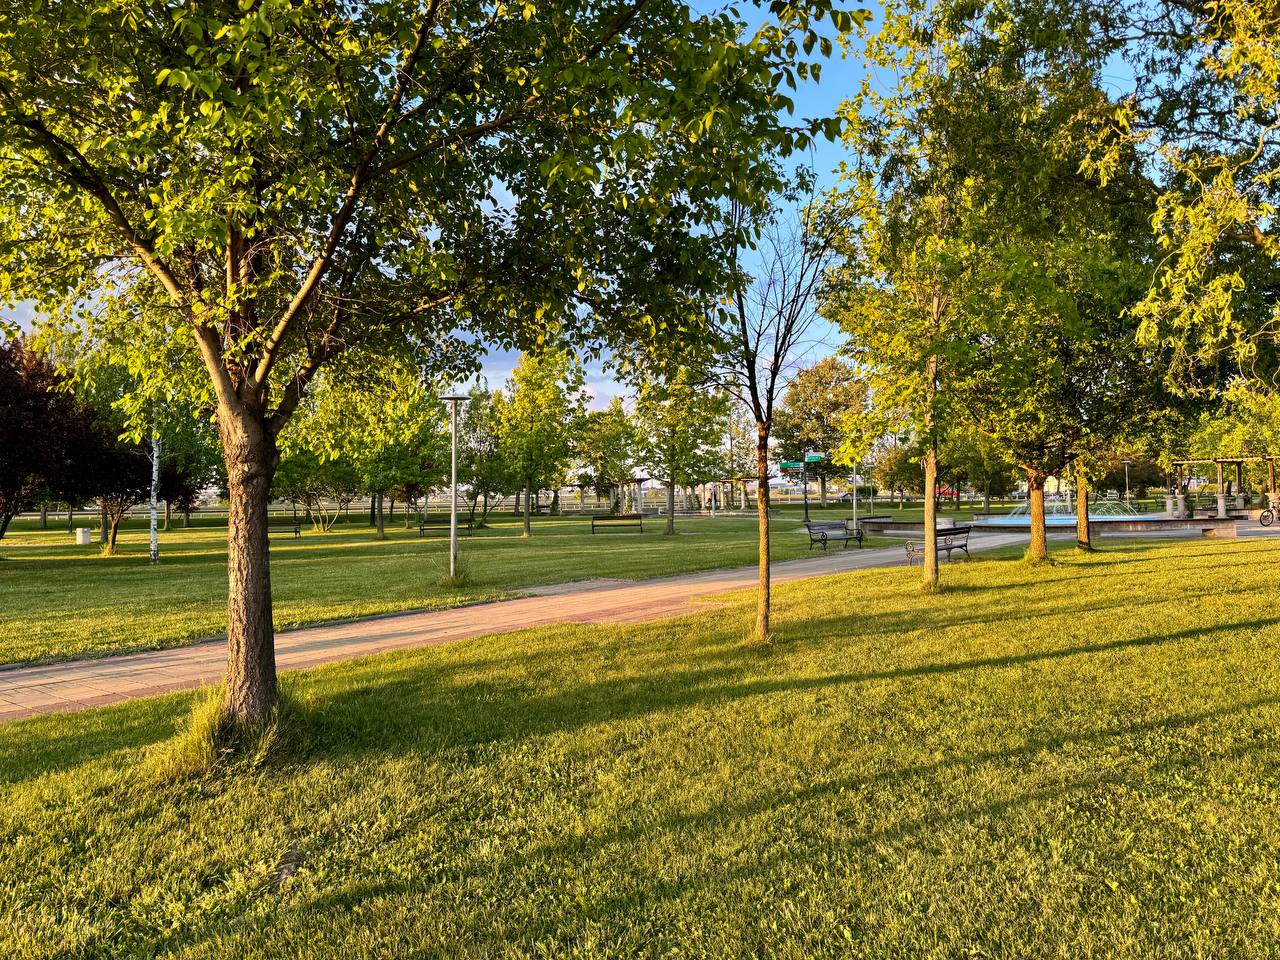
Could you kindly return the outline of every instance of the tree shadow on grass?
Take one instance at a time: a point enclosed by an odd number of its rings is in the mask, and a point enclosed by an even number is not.
[[[729,891],[780,871],[788,877],[796,873],[787,865],[809,862],[834,841],[819,826],[805,834],[806,808],[836,802],[841,795],[886,790],[933,797],[937,785],[966,777],[979,767],[1006,768],[1010,795],[951,804],[940,794],[932,809],[913,817],[872,825],[841,837],[841,847],[854,854],[883,856],[882,846],[931,838],[955,825],[988,823],[990,831],[1000,833],[1011,814],[1028,807],[1123,784],[1140,784],[1163,770],[1185,773],[1219,761],[1277,748],[1274,737],[1235,745],[1210,755],[1185,753],[1176,748],[1177,736],[1198,726],[1280,706],[1280,696],[1273,695],[1198,711],[1189,711],[1143,722],[1034,737],[1014,748],[980,751],[878,772],[828,779],[796,789],[764,791],[741,801],[731,798],[708,809],[673,813],[656,822],[646,817],[616,825],[597,834],[566,836],[535,847],[505,851],[498,860],[479,860],[448,877],[450,884],[503,876],[518,890],[520,877],[554,875],[559,863],[588,863],[619,847],[624,862],[627,849],[658,840],[676,844],[681,836],[751,835],[739,825],[759,817],[785,814],[787,824],[801,824],[801,831],[728,865],[709,854],[692,876],[685,870],[675,879],[634,872],[622,891],[601,890],[585,901],[547,896],[537,911],[542,925],[535,939],[574,937],[586,922],[627,925],[641,907],[651,911],[654,901],[696,900],[698,891]],[[1147,771],[1140,768],[1148,758],[1130,749],[1140,769],[1095,770],[1041,786],[1023,785],[1022,770],[1042,755],[1098,747],[1113,759],[1116,744],[1145,737],[1165,745],[1169,755]],[[344,913],[369,902],[422,895],[440,879],[428,876],[363,883],[317,894],[287,908],[294,915]]]

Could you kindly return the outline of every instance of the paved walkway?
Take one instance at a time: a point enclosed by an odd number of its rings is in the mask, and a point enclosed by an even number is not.
[[[530,588],[522,598],[437,611],[400,614],[283,632],[276,635],[277,666],[282,670],[295,670],[401,648],[432,645],[557,623],[637,623],[687,613],[699,597],[754,587],[758,570],[753,566],[639,581],[597,580]],[[0,671],[0,723],[45,713],[66,712],[215,683],[221,679],[225,665],[225,644],[220,640],[163,650]],[[840,549],[803,559],[776,563],[773,568],[773,583],[867,568],[901,565],[905,560],[902,546],[873,549]],[[1024,536],[1016,533],[973,536],[973,549],[989,549],[1023,541]]]

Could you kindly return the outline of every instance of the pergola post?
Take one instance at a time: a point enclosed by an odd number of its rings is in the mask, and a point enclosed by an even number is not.
[[[1183,468],[1180,464],[1176,469],[1176,494],[1175,498],[1176,516],[1181,518],[1186,516],[1185,480],[1184,479]]]
[[[1245,506],[1243,483],[1243,461],[1237,461],[1235,465],[1236,471],[1236,482],[1235,499],[1237,510],[1243,510]]]
[[[1224,477],[1223,464],[1221,460],[1216,460],[1215,463],[1217,470],[1217,518],[1227,518],[1227,513],[1226,498],[1224,486]]]
[[[1275,457],[1268,457],[1268,506],[1274,508],[1276,505],[1276,468]]]

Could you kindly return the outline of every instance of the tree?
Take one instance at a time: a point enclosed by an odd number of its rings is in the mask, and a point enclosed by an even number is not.
[[[729,404],[724,395],[706,390],[700,377],[685,369],[665,380],[648,380],[639,389],[636,408],[636,420],[643,458],[667,488],[666,535],[674,535],[675,495],[676,486],[694,486],[715,478],[724,466],[719,446],[725,432]]]
[[[873,475],[876,486],[889,491],[891,496],[898,494],[900,510],[905,506],[905,493],[910,492],[915,493],[921,491],[921,476],[919,468],[919,454],[913,448],[899,440],[895,439],[891,442],[880,446],[874,454],[873,467]]]
[[[73,501],[81,499],[81,487],[91,478],[82,461],[83,445],[92,432],[92,413],[67,392],[66,385],[46,359],[18,339],[0,343],[0,539],[4,536],[14,516],[31,506],[41,492]]]
[[[992,497],[1004,497],[1013,491],[1015,466],[1006,457],[1003,450],[991,439],[975,431],[954,432],[947,437],[940,450],[941,462],[948,464],[956,481],[968,483],[975,491],[981,490],[983,496],[983,513],[990,513]]]
[[[842,262],[832,277],[825,313],[849,335],[848,355],[865,374],[871,406],[865,411],[847,418],[841,460],[849,464],[886,435],[911,435],[920,446],[924,485],[923,589],[939,589],[936,543],[936,499],[939,446],[954,415],[952,385],[968,371],[970,337],[965,314],[957,308],[977,261],[967,232],[979,204],[967,168],[948,137],[945,119],[957,98],[954,56],[968,25],[952,23],[948,8],[907,0],[887,6],[880,31],[867,39],[865,58],[870,73],[893,75],[895,82],[886,86],[865,82],[859,94],[843,106],[844,142],[852,157],[846,168],[847,188],[830,202],[851,226],[836,242]]]
[[[547,348],[536,353],[522,354],[506,390],[496,401],[499,443],[504,455],[522,486],[524,495],[523,537],[531,537],[531,498],[562,475],[572,455],[572,445],[578,422],[585,408],[584,375],[581,364],[565,349]]]
[[[753,276],[737,283],[728,299],[728,309],[719,314],[719,348],[711,376],[728,393],[746,407],[754,423],[754,469],[757,486],[759,584],[754,638],[761,643],[768,642],[771,604],[769,496],[770,442],[777,402],[809,345],[807,339],[817,322],[819,295],[833,255],[831,221],[809,205],[793,223],[774,213],[763,223],[762,238],[756,253],[760,260]],[[751,225],[737,222],[740,233]],[[737,210],[739,222],[745,212]]]
[[[517,484],[500,444],[499,403],[497,393],[477,386],[470,393],[469,400],[460,412],[458,464],[459,483],[469,491],[471,521],[475,523],[477,506],[481,505],[482,512],[479,524],[483,526],[489,514],[491,497],[512,492]]]
[[[107,525],[106,554],[116,553],[119,525],[130,509],[148,498],[151,492],[152,466],[150,450],[121,437],[120,424],[104,414],[96,423],[93,430],[84,443],[81,462],[91,478],[90,490],[101,506]]]
[[[264,724],[277,700],[266,515],[281,435],[318,373],[339,356],[372,371],[389,355],[408,354],[448,374],[475,365],[477,342],[534,347],[553,326],[578,343],[653,341],[653,316],[700,317],[693,305],[723,286],[725,239],[710,229],[728,195],[755,206],[777,183],[767,155],[806,143],[821,124],[786,125],[779,118],[824,16],[842,30],[848,18],[824,3],[774,4],[755,31],[731,11],[699,16],[675,0],[486,7],[413,0],[332,5],[315,1],[149,6],[135,0],[54,10],[34,0],[8,5],[0,48],[0,126],[8,153],[0,171],[0,297],[31,300],[57,324],[75,328],[133,366],[145,382],[181,386],[216,413],[229,489],[227,714],[230,730]],[[698,335],[688,328],[661,330],[663,338]]]
[[[575,457],[580,463],[579,483],[592,486],[597,496],[609,497],[611,511],[617,511],[619,489],[634,476],[641,440],[640,427],[627,413],[620,398],[614,397],[605,410],[587,412],[581,419],[574,447]]]
[[[843,424],[849,414],[862,411],[867,399],[866,387],[849,364],[833,356],[822,359],[814,365],[797,373],[785,391],[775,427],[779,456],[784,460],[803,461],[807,452],[814,451],[827,454],[823,460],[807,465],[806,472],[817,476],[820,483],[820,503],[827,506],[827,482],[829,478],[848,474],[848,469],[833,458],[844,437]]]

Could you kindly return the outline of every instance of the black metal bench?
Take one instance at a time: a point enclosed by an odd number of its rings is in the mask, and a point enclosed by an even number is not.
[[[964,552],[965,556],[969,558],[968,543],[971,527],[967,526],[959,526],[948,528],[940,528],[935,531],[937,540],[936,550],[939,555],[945,552],[949,562],[953,551],[960,550]],[[923,537],[906,540],[905,546],[908,563],[913,564],[917,558],[923,562],[926,546],[925,541]]]
[[[591,531],[594,535],[598,528],[606,530],[624,528],[637,528],[638,532],[643,532],[643,516],[639,514],[614,514],[612,515],[597,515],[591,517]]]
[[[276,521],[268,523],[268,533],[269,539],[273,532],[287,533],[291,533],[294,538],[300,538],[301,534],[301,523],[295,520],[289,521]]]
[[[440,517],[422,516],[419,523],[419,536],[424,538],[429,530],[443,530],[446,534],[451,529],[450,517],[446,516]],[[472,522],[470,517],[463,517],[459,516],[457,520],[458,536],[472,536]]]
[[[825,552],[830,542],[843,542],[846,550],[851,541],[858,543],[860,550],[862,546],[863,534],[861,529],[856,526],[856,521],[813,521],[805,523],[810,539],[809,549],[816,545],[821,545]],[[854,527],[850,528],[849,523],[855,523]]]

